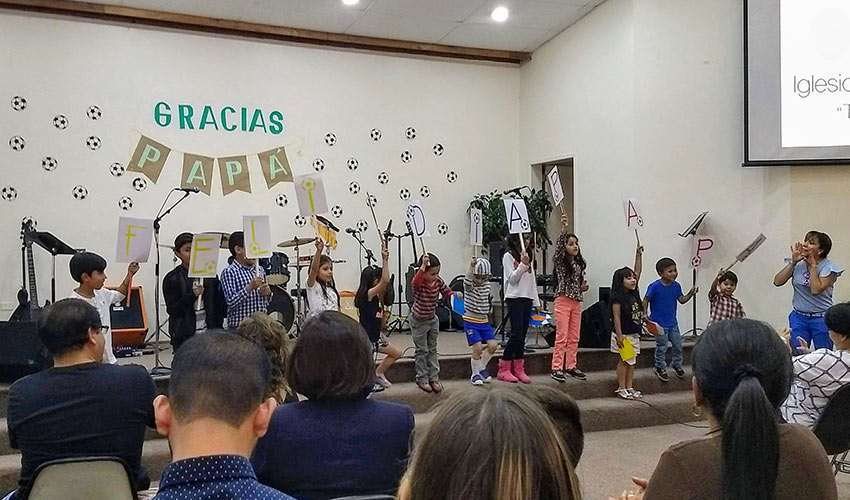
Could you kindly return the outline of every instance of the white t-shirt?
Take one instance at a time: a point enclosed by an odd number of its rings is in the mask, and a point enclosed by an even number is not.
[[[98,311],[100,315],[102,325],[111,327],[104,336],[105,341],[104,356],[103,361],[112,364],[118,363],[113,351],[110,310],[110,306],[123,300],[125,295],[113,290],[104,289],[94,290],[94,298],[84,297],[75,291],[67,298],[74,298],[83,300],[95,307]]]
[[[323,291],[322,286],[317,280],[312,286],[307,285],[306,290],[309,309],[307,315],[308,318],[317,315],[322,312],[327,311],[339,311],[338,300],[337,294],[331,286],[326,287],[327,297]]]

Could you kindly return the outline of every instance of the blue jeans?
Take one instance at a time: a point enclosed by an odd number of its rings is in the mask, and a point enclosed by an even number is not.
[[[662,327],[663,334],[656,338],[656,346],[654,359],[655,361],[655,367],[659,370],[666,370],[666,355],[668,340],[672,346],[672,361],[671,365],[675,368],[681,368],[683,364],[683,354],[682,339],[678,325],[671,327]]]
[[[789,325],[791,329],[791,342],[795,349],[798,345],[797,337],[802,337],[814,349],[824,348],[833,349],[833,343],[830,338],[828,328],[826,327],[824,317],[811,317],[792,311],[789,315]]]

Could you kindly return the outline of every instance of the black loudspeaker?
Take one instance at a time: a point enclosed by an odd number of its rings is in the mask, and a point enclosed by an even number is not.
[[[491,265],[491,276],[501,279],[503,275],[503,267],[502,260],[507,248],[505,241],[499,240],[501,241],[491,242],[488,247],[488,251],[489,261]]]
[[[599,301],[583,311],[581,322],[581,327],[579,347],[602,348],[610,347],[610,337],[612,329],[608,302]]]
[[[148,330],[144,298],[142,287],[134,285],[130,292],[130,303],[128,307],[126,299],[110,306],[110,318],[113,337],[113,347],[121,346],[138,348],[144,344],[145,336]]]
[[[53,366],[53,358],[38,338],[36,323],[29,321],[21,322],[0,322],[0,374],[0,381],[11,382],[25,376]]]

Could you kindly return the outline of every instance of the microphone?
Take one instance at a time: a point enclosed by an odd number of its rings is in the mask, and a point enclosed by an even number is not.
[[[355,234],[359,233],[359,231],[355,229],[351,228],[346,228],[346,233],[354,235]]]
[[[510,194],[517,194],[519,195],[521,190],[529,187],[527,186],[522,186],[518,187],[503,191],[503,194],[507,195]]]
[[[174,189],[176,190],[188,193],[199,193],[200,191],[198,187],[191,187],[187,188],[179,187]]]

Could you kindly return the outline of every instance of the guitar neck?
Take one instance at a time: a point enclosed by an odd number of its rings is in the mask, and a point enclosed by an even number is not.
[[[36,278],[32,247],[29,241],[26,246],[29,290],[30,298],[30,309],[37,309],[39,303],[37,293]]]

